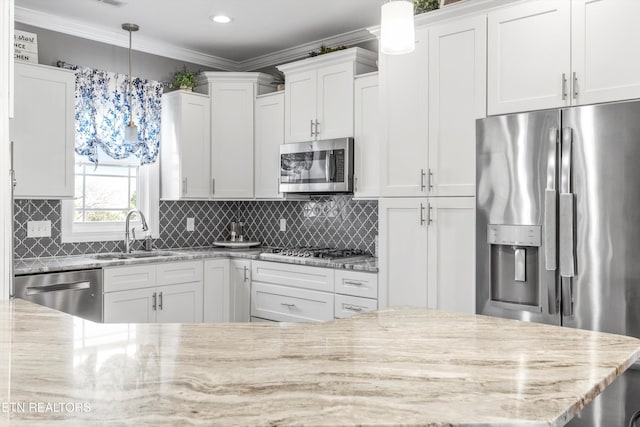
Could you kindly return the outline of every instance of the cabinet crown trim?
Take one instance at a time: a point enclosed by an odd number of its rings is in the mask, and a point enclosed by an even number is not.
[[[377,64],[378,54],[358,47],[351,48],[309,58],[282,65],[276,66],[277,69],[285,73],[302,71],[314,69],[338,63],[353,62],[358,63],[372,67],[377,69]]]
[[[249,82],[267,85],[271,85],[273,82],[273,76],[269,74],[258,72],[231,72],[209,71],[199,73],[196,81],[198,86],[210,83],[223,82]]]

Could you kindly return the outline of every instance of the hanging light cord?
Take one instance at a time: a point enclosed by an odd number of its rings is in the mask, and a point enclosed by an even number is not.
[[[132,74],[132,30],[133,29],[129,28],[129,101],[130,117],[129,126],[133,126],[133,116],[132,95],[132,83],[133,79]]]

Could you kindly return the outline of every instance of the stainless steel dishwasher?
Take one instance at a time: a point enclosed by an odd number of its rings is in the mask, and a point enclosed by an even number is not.
[[[20,276],[15,276],[15,297],[23,299],[95,322],[102,322],[103,315],[102,292],[103,288],[102,277],[102,269],[72,271],[56,273],[48,273]]]

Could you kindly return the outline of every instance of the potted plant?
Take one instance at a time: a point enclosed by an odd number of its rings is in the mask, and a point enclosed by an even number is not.
[[[175,73],[172,80],[172,89],[182,89],[192,91],[196,84],[196,75],[199,73],[195,71],[188,71],[185,65],[183,68]]]
[[[342,50],[347,49],[347,47],[343,45],[338,46],[334,47],[328,47],[324,45],[321,45],[318,51],[313,51],[309,52],[309,57],[313,57],[330,53]]]
[[[414,6],[414,14],[419,14],[438,9],[440,5],[438,0],[413,0]]]
[[[273,80],[272,84],[276,85],[276,89],[277,91],[281,91],[285,89],[285,79],[284,74],[278,71],[276,71],[276,73],[272,75],[273,79]]]

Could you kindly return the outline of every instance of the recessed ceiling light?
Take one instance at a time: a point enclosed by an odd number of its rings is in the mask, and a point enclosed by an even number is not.
[[[211,16],[210,19],[214,22],[224,24],[231,22],[231,18],[225,15],[214,15],[216,16]]]

